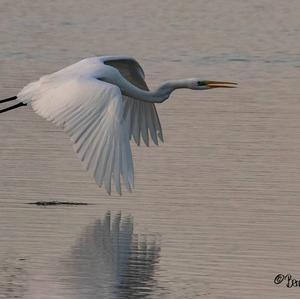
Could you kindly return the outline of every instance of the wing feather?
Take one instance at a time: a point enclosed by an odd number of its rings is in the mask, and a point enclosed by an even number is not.
[[[122,96],[119,88],[113,85],[90,78],[71,78],[67,80],[51,81],[48,85],[45,79],[41,82],[29,85],[29,87],[23,89],[18,96],[19,100],[30,104],[39,115],[53,122],[57,125],[62,127],[72,140],[74,149],[86,170],[92,175],[99,186],[104,185],[107,192],[111,194],[111,185],[113,180],[117,192],[121,194],[121,183],[120,176],[123,177],[124,184],[129,191],[133,188],[133,167],[132,156],[129,141],[129,134],[127,124],[123,117],[124,115],[124,105]]]
[[[141,130],[143,140],[146,145],[149,146],[149,140],[148,129],[149,127],[147,117],[147,111],[145,105],[140,105],[140,119],[139,123],[141,124]],[[144,119],[141,118],[144,117]]]
[[[129,129],[129,136],[133,138],[136,144],[140,146],[140,139],[142,138],[144,142],[148,147],[149,143],[149,133],[154,143],[158,146],[158,137],[163,142],[162,130],[156,109],[155,104],[141,101],[123,95],[124,101],[125,102],[124,117],[126,119]],[[114,67],[119,71],[124,78],[139,88],[145,90],[149,90],[145,81],[143,69],[134,59],[111,57],[105,60],[104,63]]]
[[[151,137],[153,141],[157,146],[158,144],[158,140],[156,132],[157,132],[155,128],[155,126],[152,115],[153,115],[151,110],[150,109],[146,109],[146,115],[147,123]]]
[[[119,193],[121,196],[121,190],[120,175],[121,171],[120,168],[121,164],[120,153],[120,147],[118,142],[114,148],[115,153],[114,154],[115,160],[113,172],[115,185],[115,188],[118,194]]]

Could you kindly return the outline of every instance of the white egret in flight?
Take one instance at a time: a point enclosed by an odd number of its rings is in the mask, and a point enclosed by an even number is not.
[[[164,102],[175,89],[186,88],[196,90],[203,90],[222,87],[227,88],[234,87],[237,83],[212,81],[196,79],[186,79],[167,81],[153,91],[149,90],[146,83],[143,70],[136,60],[130,57],[122,56],[102,56],[84,59],[57,72],[42,77],[37,81],[30,83],[21,90],[17,96],[2,100],[1,103],[17,100],[19,103],[7,108],[0,110],[0,113],[11,110],[24,105],[30,105],[35,112],[63,129],[71,138],[74,149],[84,166],[99,186],[104,185],[107,192],[111,194],[111,181],[113,180],[117,192],[121,195],[121,177],[127,190],[131,191],[134,182],[132,155],[129,141],[132,137],[138,146],[142,137],[145,144],[149,145],[149,134],[154,143],[158,145],[158,139],[163,140],[163,135],[155,104]]]

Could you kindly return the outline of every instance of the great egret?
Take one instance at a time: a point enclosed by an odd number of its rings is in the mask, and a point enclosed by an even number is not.
[[[235,87],[236,83],[193,79],[183,79],[164,82],[156,91],[150,91],[147,86],[143,70],[135,59],[125,56],[102,56],[84,59],[57,72],[42,77],[37,81],[30,83],[21,90],[17,96],[0,101],[2,103],[17,100],[19,103],[0,111],[0,113],[14,109],[23,105],[30,105],[36,113],[63,128],[72,140],[74,149],[86,169],[100,186],[104,185],[107,192],[111,194],[111,180],[113,179],[116,191],[121,195],[121,176],[128,191],[132,189],[134,180],[132,156],[129,142],[132,136],[137,145],[139,145],[141,136],[146,145],[149,146],[149,133],[153,141],[157,146],[159,138],[163,142],[163,135],[155,104],[164,102],[175,89],[184,88],[196,90],[203,90],[215,88],[230,88]]]

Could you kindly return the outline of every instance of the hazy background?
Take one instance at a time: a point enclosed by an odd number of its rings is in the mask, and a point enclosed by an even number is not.
[[[281,1],[277,0],[138,1],[67,0],[63,1],[0,0],[0,98],[14,96],[25,84],[85,57],[107,54],[123,54],[133,56],[143,65],[149,87],[155,87],[163,80],[189,77],[240,82],[236,90],[197,91],[178,90],[170,100],[157,107],[164,131],[165,143],[159,147],[132,146],[135,166],[135,191],[121,196],[109,196],[97,186],[82,168],[67,135],[25,107],[0,115],[0,298],[50,299],[55,298],[210,298],[299,298],[300,288],[287,288],[284,283],[276,286],[273,281],[277,273],[290,274],[300,280],[300,100],[300,54],[300,2],[296,0]],[[51,200],[85,202],[93,205],[66,207],[41,207],[26,204],[30,202]]]

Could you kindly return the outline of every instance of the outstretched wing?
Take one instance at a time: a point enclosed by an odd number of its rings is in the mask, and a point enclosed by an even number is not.
[[[141,136],[146,145],[149,146],[149,133],[154,143],[158,145],[158,137],[163,143],[163,137],[162,130],[158,115],[154,104],[142,101],[139,101],[131,97],[123,96],[125,104],[124,113],[124,118],[126,119],[128,126],[130,139],[132,136],[138,146],[139,145]],[[149,90],[144,79],[144,73],[140,65],[133,59],[127,58],[109,57],[103,61],[106,64],[116,68],[120,72],[123,77],[136,86],[144,90]]]
[[[99,186],[104,185],[108,193],[111,194],[111,180],[114,180],[116,191],[121,194],[121,186],[120,177],[122,177],[126,187],[130,191],[133,185],[133,165],[127,125],[123,118],[124,112],[124,105],[121,93],[119,88],[113,85],[93,79],[75,78],[53,83],[41,80],[30,84],[22,90],[18,96],[18,100],[31,104],[34,110],[40,115],[62,127],[71,138],[74,149],[88,172],[92,175]]]

